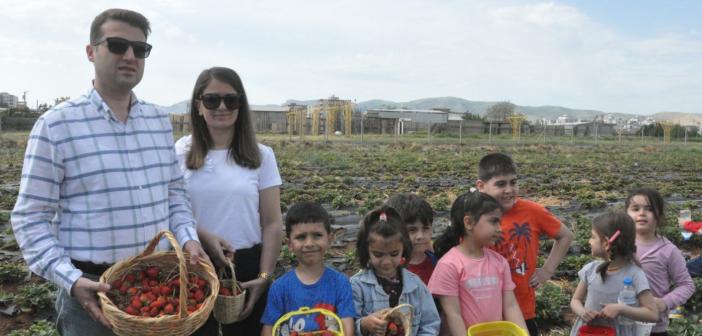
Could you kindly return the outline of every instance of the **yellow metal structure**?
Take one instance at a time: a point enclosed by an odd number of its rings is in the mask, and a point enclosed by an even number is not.
[[[333,95],[327,99],[320,99],[318,104],[313,109],[313,130],[317,130],[318,135],[319,117],[325,118],[324,123],[325,128],[324,132],[325,138],[326,140],[330,134],[334,134],[337,130],[337,123],[340,113],[343,113],[343,121],[344,135],[348,136],[352,135],[353,107],[351,100],[343,100]],[[315,110],[317,114],[317,126],[315,126]]]
[[[526,118],[524,115],[518,114],[514,114],[514,115],[507,117],[510,122],[512,128],[513,140],[518,141],[519,141],[521,133],[521,125]]]
[[[671,136],[672,130],[674,126],[674,123],[670,121],[662,121],[661,123],[664,133],[664,143],[668,145],[671,141]]]
[[[312,136],[318,136],[319,134],[319,126],[320,110],[320,106],[314,106],[312,110],[312,123],[311,130],[310,132]]]
[[[291,104],[289,107],[289,112],[287,113],[288,125],[288,133],[290,137],[296,134],[302,138],[304,138],[304,134],[306,121],[306,117],[305,113],[307,109],[306,105],[299,105]]]
[[[345,125],[344,133],[347,137],[352,135],[352,126],[353,110],[352,105],[350,101],[346,101],[344,105],[344,127]]]

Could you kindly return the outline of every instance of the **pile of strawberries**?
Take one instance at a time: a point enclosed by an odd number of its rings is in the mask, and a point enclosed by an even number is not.
[[[107,294],[108,298],[121,310],[131,315],[146,317],[158,317],[166,315],[173,315],[178,313],[180,283],[177,271],[172,274],[166,274],[157,266],[149,266],[143,269],[133,270],[122,277],[110,283],[111,289]],[[209,286],[207,281],[192,272],[188,277],[188,287],[187,310],[188,314],[198,310],[209,292]]]
[[[237,289],[233,292],[231,288],[223,287],[225,286],[220,286],[219,292],[218,294],[222,296],[237,296],[241,294],[242,292],[242,290],[238,287],[235,288]]]

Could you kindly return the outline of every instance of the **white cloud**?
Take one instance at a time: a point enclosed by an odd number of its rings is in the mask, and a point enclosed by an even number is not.
[[[456,96],[474,100],[509,100],[522,105],[557,105],[627,112],[648,113],[664,110],[702,112],[701,82],[702,70],[700,32],[694,28],[647,37],[628,36],[573,7],[554,2],[520,1],[374,1],[370,0],[334,1],[315,0],[298,2],[268,0],[231,2],[159,0],[147,2],[129,1],[118,4],[144,13],[152,23],[153,33],[149,40],[156,47],[147,62],[146,76],[136,91],[140,96],[161,104],[171,104],[187,98],[197,75],[204,68],[216,65],[230,66],[242,75],[252,103],[281,103],[287,99],[315,99],[335,94],[343,98],[408,100],[432,96]],[[27,2],[13,0],[0,11],[0,44],[12,47],[0,49],[0,91],[19,92],[30,89],[30,98],[48,102],[57,96],[76,95],[85,91],[91,77],[92,68],[85,58],[84,49],[91,20],[99,11],[116,5],[105,1],[85,3],[76,1],[50,2]]]

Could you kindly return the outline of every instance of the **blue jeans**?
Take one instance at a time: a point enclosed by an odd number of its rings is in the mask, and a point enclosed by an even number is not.
[[[56,326],[62,336],[84,336],[93,335],[106,336],[115,335],[111,330],[104,327],[101,323],[94,321],[77,300],[70,296],[65,289],[60,288],[57,294],[55,305],[57,316]],[[84,277],[97,281],[97,277],[84,273]]]
[[[689,260],[687,263],[687,267],[689,272],[692,277],[702,277],[702,256]]]

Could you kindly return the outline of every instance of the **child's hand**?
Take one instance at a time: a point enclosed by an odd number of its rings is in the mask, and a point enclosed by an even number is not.
[[[532,276],[529,281],[529,285],[534,288],[537,288],[542,285],[546,283],[553,275],[554,274],[550,272],[543,268],[537,268],[535,272]]]
[[[660,298],[654,297],[654,301],[659,312],[663,312],[667,310],[668,308],[665,302]]]
[[[599,316],[600,314],[600,312],[587,309],[585,309],[584,313],[581,315],[580,316],[583,321],[587,324],[588,323]]]
[[[385,335],[386,330],[387,326],[387,321],[378,317],[374,315],[369,315],[360,319],[361,329],[364,334],[375,336],[381,336]]]
[[[600,312],[600,316],[611,319],[615,319],[621,312],[625,306],[625,305],[617,303],[613,303],[609,304],[604,304],[603,307],[604,307]]]

